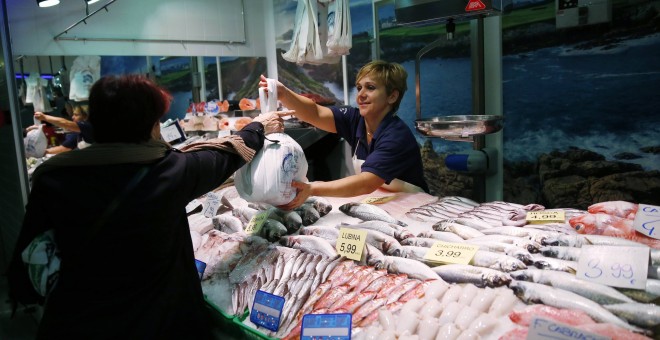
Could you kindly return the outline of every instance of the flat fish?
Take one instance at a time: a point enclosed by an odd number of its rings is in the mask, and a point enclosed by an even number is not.
[[[384,210],[374,205],[362,203],[350,202],[352,203],[347,203],[339,207],[340,211],[349,216],[361,219],[365,221],[379,220],[382,221],[399,225],[405,227],[407,226],[407,224],[394,218],[388,213]]]

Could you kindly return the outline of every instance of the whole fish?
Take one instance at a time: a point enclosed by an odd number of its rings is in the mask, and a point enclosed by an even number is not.
[[[320,225],[312,225],[310,226],[306,226],[300,229],[299,232],[302,235],[311,235],[323,238],[332,241],[336,241],[339,235],[339,230],[333,227]]]
[[[273,214],[271,216],[275,215],[279,217],[282,224],[286,227],[289,234],[293,233],[299,230],[303,224],[302,217],[295,211],[286,211],[279,209],[275,209]]]
[[[385,254],[393,256],[399,256],[401,252],[401,245],[395,238],[381,232],[373,230],[366,230],[367,234],[366,243],[367,243],[375,247],[381,251]]]
[[[385,265],[385,256],[379,249],[375,247],[370,244],[366,243],[362,255],[360,262],[361,264],[365,264],[373,267],[377,269],[382,269]]]
[[[473,228],[465,225],[455,223],[450,219],[448,220],[442,220],[432,225],[432,229],[436,231],[440,231],[451,232],[459,236],[464,239],[469,239],[481,236],[484,236],[484,233]]]
[[[638,204],[633,203],[625,201],[607,201],[590,205],[587,209],[588,212],[593,214],[598,213],[604,213],[624,218],[634,219],[636,213],[638,209]]]
[[[427,265],[418,261],[400,257],[392,256],[385,256],[385,262],[384,260],[385,267],[390,273],[401,274],[405,274],[412,278],[423,280],[432,279],[438,279],[438,275]]]
[[[610,312],[597,303],[579,295],[565,290],[537,283],[521,281],[513,281],[508,285],[520,299],[528,303],[540,303],[559,308],[577,309],[585,312],[595,320],[599,322],[608,323],[639,333],[643,333],[644,329],[631,325]]]
[[[649,328],[657,326],[660,322],[660,306],[653,304],[643,304],[632,302],[630,303],[625,303],[611,304],[603,306],[605,308],[616,315],[636,325]]]
[[[560,246],[581,247],[584,245],[600,245],[623,246],[637,246],[642,247],[646,245],[637,242],[621,238],[601,235],[571,235],[557,234],[555,235],[546,237],[542,242],[542,245],[555,246]]]
[[[442,241],[447,242],[463,242],[463,238],[451,232],[447,232],[431,230],[427,230],[419,233],[416,237],[427,238],[431,238]]]
[[[237,207],[232,210],[232,215],[238,218],[245,224],[249,223],[252,218],[258,213],[260,212],[260,211],[256,209],[250,208],[247,206],[239,206],[241,207]]]
[[[474,266],[487,268],[494,269],[505,272],[510,272],[527,268],[527,266],[521,261],[511,256],[499,253],[481,250],[478,250],[472,258],[471,263]]]
[[[539,317],[560,322],[569,325],[575,326],[583,324],[591,324],[595,322],[590,316],[581,310],[571,309],[563,309],[541,304],[532,304],[521,309],[513,310],[509,315],[509,319],[515,323],[522,326],[528,327],[535,317]]]
[[[293,210],[301,216],[303,226],[307,226],[313,224],[320,219],[320,213],[314,208],[313,204],[309,203],[304,203],[299,207]]]
[[[388,213],[383,209],[371,204],[360,203],[350,202],[352,203],[347,203],[339,207],[339,210],[345,214],[352,217],[358,218],[362,220],[367,221],[377,220],[395,224],[405,227],[408,225],[394,218]]]
[[[644,290],[635,289],[631,289],[617,288],[620,292],[636,301],[640,302],[647,303],[651,302],[660,297],[660,280],[652,279],[647,278],[646,285]]]
[[[319,237],[308,235],[291,235],[289,236],[284,236],[280,238],[280,243],[285,246],[294,248],[302,250],[309,253],[316,254],[320,254],[324,256],[334,258],[338,256],[336,250],[325,240]]]
[[[215,229],[228,233],[244,232],[243,225],[240,219],[231,215],[227,214],[220,214],[222,215],[217,215],[212,218],[212,222]]]
[[[617,290],[611,287],[597,283],[579,279],[574,275],[564,272],[535,269],[527,269],[509,273],[516,280],[528,281],[548,285],[578,294],[602,305],[609,304],[635,302]]]
[[[488,241],[484,240],[478,241],[471,240],[466,240],[465,243],[479,246],[481,250],[487,250],[489,251],[503,253],[509,256],[511,256],[521,261],[527,265],[533,264],[533,259],[532,255],[528,250],[518,247],[514,245],[500,242]]]
[[[469,242],[477,242],[488,241],[505,243],[514,245],[520,248],[525,249],[531,253],[536,253],[540,252],[541,244],[537,243],[527,238],[515,236],[494,234],[496,235],[486,235],[470,239]]]
[[[412,246],[428,248],[432,247],[435,243],[439,241],[439,240],[432,238],[416,237],[412,237],[414,238],[409,238],[402,241],[400,243],[405,246]]]
[[[399,225],[378,220],[373,220],[371,221],[365,221],[360,223],[352,224],[344,223],[337,225],[338,230],[343,227],[355,229],[360,229],[373,230],[381,232],[395,238],[399,241],[415,236],[405,228]]]
[[[634,229],[633,224],[633,219],[629,219],[603,213],[589,213],[574,217],[569,220],[570,225],[580,234],[610,236],[634,241],[656,249],[660,249],[660,240],[647,236]]]
[[[271,242],[277,241],[283,236],[287,234],[287,228],[281,223],[275,220],[268,218],[263,224],[260,230],[259,235]]]
[[[534,262],[531,264],[540,269],[545,269],[555,271],[559,271],[566,272],[572,274],[576,274],[578,266],[578,262],[574,261],[570,261],[541,256],[537,255],[532,255],[532,261]]]
[[[304,202],[307,203],[311,203],[314,208],[319,212],[320,217],[322,217],[328,214],[332,209],[333,208],[330,202],[325,198],[318,196],[311,196]]]
[[[540,248],[540,252],[543,256],[555,258],[564,260],[573,261],[578,261],[581,253],[581,248],[572,247],[564,246],[545,246]]]
[[[433,267],[432,270],[448,283],[471,283],[478,287],[497,287],[507,285],[512,280],[510,275],[497,270],[469,265],[457,264],[449,264]]]

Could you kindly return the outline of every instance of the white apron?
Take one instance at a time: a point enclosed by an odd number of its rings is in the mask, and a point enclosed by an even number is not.
[[[413,184],[398,179],[394,179],[388,184],[384,183],[381,187],[389,191],[396,192],[416,193],[425,191],[423,189]],[[353,167],[355,174],[360,174],[362,165],[366,161],[357,159],[356,153],[357,149],[357,143],[352,156],[352,161]],[[357,142],[360,143],[360,141]]]

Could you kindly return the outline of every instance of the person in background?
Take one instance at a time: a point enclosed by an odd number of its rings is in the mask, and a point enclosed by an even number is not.
[[[88,145],[84,140],[82,134],[79,132],[67,132],[64,137],[64,139],[61,144],[50,148],[46,149],[46,154],[58,154],[64,152],[73,150],[79,147],[79,145],[84,147]],[[85,127],[86,123],[82,123],[83,127],[82,129],[78,123],[87,122],[88,118],[88,114],[86,110],[83,106],[77,106],[73,109],[72,118],[74,123],[78,126],[79,130],[86,130]],[[90,136],[87,140],[92,140]]]
[[[43,314],[38,331],[37,339],[208,339],[212,337],[211,315],[205,302],[196,266],[185,206],[191,201],[217,188],[262,148],[266,134],[283,131],[283,121],[275,114],[264,114],[233,135],[206,141],[203,147],[190,146],[186,152],[177,151],[160,139],[160,120],[169,108],[171,97],[167,92],[145,77],[136,75],[102,77],[92,87],[89,100],[90,123],[94,126],[95,143],[85,149],[60,154],[48,159],[35,170],[24,220],[8,272],[10,298],[14,301],[37,303],[40,299],[21,260],[21,254],[30,241],[47,230],[52,230],[59,249],[61,264],[58,279],[45,301]],[[53,219],[69,208],[70,202],[76,202],[76,219]]]
[[[327,132],[336,133],[349,143],[352,152],[355,175],[327,182],[319,181],[308,183],[294,181],[292,185],[298,192],[296,197],[289,203],[279,208],[290,210],[302,205],[309,196],[351,197],[370,193],[381,187],[391,191],[404,192],[429,192],[423,174],[423,168],[420,149],[412,132],[408,127],[396,114],[407,87],[406,80],[408,72],[399,64],[376,60],[364,65],[359,71],[356,78],[356,100],[358,107],[327,107],[316,104],[310,99],[295,93],[278,81],[277,86],[278,98],[285,107],[296,112],[299,119]],[[267,87],[267,79],[262,74],[259,87]]]
[[[90,144],[94,143],[94,132],[89,120],[88,106],[86,105],[78,104],[73,107],[73,119],[77,114],[80,118],[71,120],[65,118],[48,115],[41,112],[34,112],[34,118],[42,122],[51,124],[71,132],[79,133],[77,141],[77,147],[82,148],[86,147]]]

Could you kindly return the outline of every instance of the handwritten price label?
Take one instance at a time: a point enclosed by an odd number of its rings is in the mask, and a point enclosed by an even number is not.
[[[358,230],[347,228],[341,228],[339,234],[336,244],[336,249],[339,255],[344,256],[350,259],[360,261],[362,254],[365,244],[367,235],[367,231],[363,230]]]
[[[541,211],[531,211],[526,213],[526,219],[529,223],[533,224],[537,224],[558,222],[562,223],[565,222],[565,211],[561,210],[545,210]]]
[[[388,202],[396,198],[396,194],[391,196],[375,197],[369,197],[362,200],[362,203],[369,204],[383,204]]]
[[[186,205],[186,213],[190,213],[191,212],[201,205],[202,205],[200,201],[196,199],[194,199]]]
[[[270,211],[267,210],[262,212],[258,213],[252,217],[245,229],[245,233],[248,234],[259,234],[260,231],[263,225],[266,221],[267,220],[269,215],[270,215]]]
[[[590,246],[584,245],[581,250],[576,277],[587,281],[591,281],[614,287],[641,289],[645,289],[648,270],[650,251],[648,247],[606,246]]]
[[[425,259],[432,262],[438,262],[448,264],[468,264],[471,260],[479,248],[478,246],[465,244],[444,242],[440,241],[434,243],[425,255]]]
[[[216,216],[217,211],[221,204],[221,197],[214,192],[211,192],[206,195],[206,199],[203,205],[203,215],[208,218]]]
[[[637,212],[634,219],[633,224],[634,229],[638,231],[643,234],[656,239],[660,239],[660,207],[651,205],[639,204]]]

